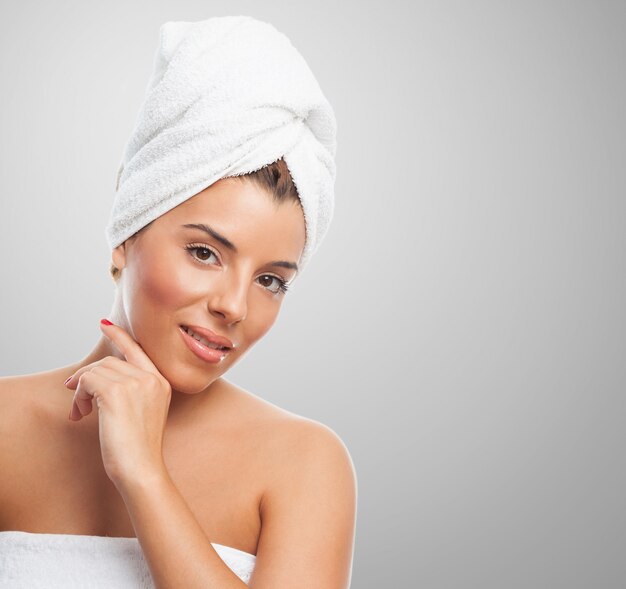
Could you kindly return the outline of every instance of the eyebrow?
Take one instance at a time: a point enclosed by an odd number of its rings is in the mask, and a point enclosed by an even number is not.
[[[238,251],[236,247],[231,241],[209,226],[205,224],[194,224],[193,223],[181,225],[185,228],[201,230],[209,235],[229,249],[237,254]],[[288,269],[292,269],[298,272],[298,265],[293,262],[280,260],[271,262],[267,265],[277,267],[283,267]]]
[[[222,235],[207,225],[205,224],[184,224],[183,227],[193,229],[197,229],[202,231],[208,234],[233,252],[237,253],[237,248],[232,242]]]

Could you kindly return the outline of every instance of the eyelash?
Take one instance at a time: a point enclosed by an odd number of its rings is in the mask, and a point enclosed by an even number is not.
[[[204,244],[190,244],[184,247],[188,252],[191,257],[197,262],[204,266],[209,265],[195,257],[192,252],[195,250],[205,250],[209,251],[212,255],[218,258],[217,254],[213,249],[208,246]],[[268,276],[275,279],[279,282],[279,286],[276,292],[266,289],[273,294],[278,294],[278,292],[282,292],[284,295],[288,290],[289,284],[282,279],[277,276],[269,274],[262,275],[264,276]]]

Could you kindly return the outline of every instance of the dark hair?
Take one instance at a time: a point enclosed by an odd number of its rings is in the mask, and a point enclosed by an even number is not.
[[[280,159],[256,171],[231,177],[252,182],[269,193],[276,203],[280,203],[288,201],[294,201],[300,203],[298,192],[286,163],[282,157]],[[120,271],[112,262],[109,271],[114,281],[118,280]],[[150,223],[148,224],[131,236],[132,237],[148,227]]]
[[[282,202],[292,200],[300,203],[298,193],[286,163],[282,157],[276,161],[260,169],[250,173],[234,176],[234,178],[239,178],[250,181],[269,192],[276,202]]]

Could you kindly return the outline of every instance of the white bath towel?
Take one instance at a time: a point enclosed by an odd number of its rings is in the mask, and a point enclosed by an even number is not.
[[[154,589],[154,584],[138,538],[33,533],[18,531],[0,531],[0,587],[4,589]],[[248,585],[256,563],[256,556],[229,546],[212,543],[213,547],[225,564],[243,581]]]
[[[333,110],[306,62],[287,37],[271,25],[248,16],[225,16],[198,22],[168,22],[161,26],[159,47],[155,57],[153,73],[133,131],[124,151],[118,174],[117,192],[106,232],[107,241],[112,249],[153,220],[222,178],[254,171],[283,157],[298,191],[305,217],[306,242],[299,266],[304,268],[326,233],[333,214],[336,140],[336,122]]]

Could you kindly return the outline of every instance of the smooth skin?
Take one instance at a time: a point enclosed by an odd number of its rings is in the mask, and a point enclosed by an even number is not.
[[[83,362],[49,372],[0,379],[0,530],[137,537],[157,587],[246,587],[218,556],[210,542],[231,546],[256,555],[255,571],[248,586],[258,589],[342,589],[349,588],[356,518],[357,488],[353,463],[342,440],[327,426],[286,411],[227,381],[223,376],[273,325],[285,296],[277,286],[294,279],[297,271],[271,262],[297,262],[304,246],[304,218],[298,202],[275,203],[262,189],[245,179],[231,178],[221,180],[160,217],[112,252],[112,260],[121,271],[109,325],[101,325],[102,337]],[[219,364],[208,364],[191,353],[179,335],[180,324],[204,326],[236,343],[236,348]],[[201,230],[181,226],[205,223],[234,244],[236,251]]]

